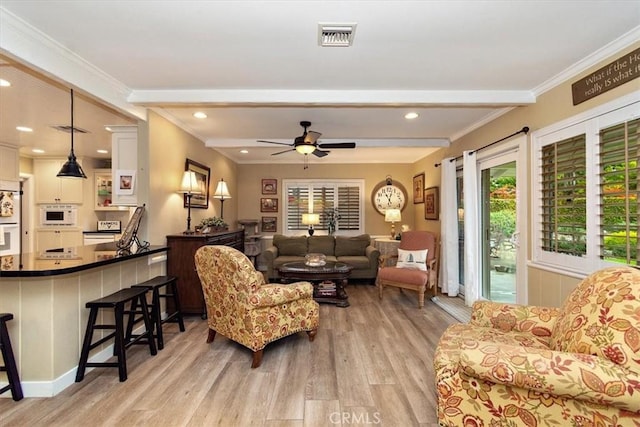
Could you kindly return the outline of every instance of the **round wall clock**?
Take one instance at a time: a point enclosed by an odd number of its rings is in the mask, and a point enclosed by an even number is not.
[[[402,211],[405,207],[407,203],[407,192],[404,186],[398,182],[394,182],[389,178],[386,180],[381,182],[374,187],[371,196],[372,203],[375,209],[379,214],[384,215],[387,209],[399,209]]]

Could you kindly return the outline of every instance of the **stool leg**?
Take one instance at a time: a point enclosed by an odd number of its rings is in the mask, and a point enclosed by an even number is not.
[[[152,300],[150,314],[150,318],[151,322],[156,334],[157,340],[157,346],[158,350],[162,350],[164,347],[163,335],[162,326],[162,321],[160,307],[160,298],[159,287],[155,287],[152,292]]]
[[[85,372],[89,354],[94,328],[95,323],[97,318],[98,310],[97,308],[91,308],[88,319],[82,348],[79,362],[75,381],[79,382],[83,380]]]
[[[138,306],[138,301],[137,299],[133,299],[131,303],[130,312],[131,312],[128,317],[126,332],[124,342],[127,343],[131,340],[135,321],[135,313],[133,313],[137,310]]]
[[[127,377],[127,372],[125,348],[124,327],[124,303],[119,303],[115,305],[115,332],[114,353],[118,360],[119,378],[120,382],[126,381]]]
[[[185,329],[179,298],[177,286],[177,280],[174,279],[171,283],[171,289],[173,296],[175,309],[177,313],[177,317],[180,331],[184,333]]]
[[[18,401],[23,398],[23,394],[16,364],[7,328],[4,320],[0,326],[0,348],[5,365],[8,380],[10,387],[13,400]]]
[[[149,345],[150,353],[152,355],[156,355],[157,351],[153,334],[153,325],[149,314],[149,310],[145,296],[146,295],[142,295],[138,298],[140,298],[140,302],[142,307],[142,311],[146,332],[147,337]]]

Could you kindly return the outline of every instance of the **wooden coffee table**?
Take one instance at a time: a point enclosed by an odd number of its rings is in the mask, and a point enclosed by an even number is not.
[[[314,287],[314,300],[320,303],[330,303],[334,304],[338,307],[347,307],[350,305],[348,301],[348,296],[344,288],[347,285],[350,274],[354,267],[346,263],[327,261],[325,265],[321,266],[310,266],[305,264],[305,262],[294,262],[286,263],[278,267],[279,274],[283,283],[289,283],[293,281],[308,281],[312,283]],[[325,281],[333,281],[336,285],[335,293],[331,295],[319,294],[319,285]]]

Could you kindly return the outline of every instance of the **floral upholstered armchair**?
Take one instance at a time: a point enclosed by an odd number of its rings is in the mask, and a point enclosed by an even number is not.
[[[438,419],[442,426],[640,426],[640,271],[626,267],[613,267],[596,272],[584,279],[570,295],[561,309],[482,302],[475,302],[470,324],[452,324],[444,333],[437,347],[434,362],[438,400]]]
[[[307,282],[300,282],[286,285],[276,284],[265,284],[264,276],[256,270],[250,260],[242,253],[230,247],[224,246],[203,246],[196,251],[195,258],[196,269],[201,282],[207,310],[209,331],[207,342],[211,344],[217,332],[253,350],[253,359],[252,368],[257,368],[261,364],[264,347],[269,343],[289,335],[302,331],[307,331],[310,342],[314,339],[319,323],[319,305],[313,299],[313,286]]]

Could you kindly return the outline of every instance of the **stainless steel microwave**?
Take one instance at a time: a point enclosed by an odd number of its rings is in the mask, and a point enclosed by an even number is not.
[[[77,226],[77,207],[73,205],[53,204],[55,205],[40,205],[40,226],[46,227],[47,226]]]

